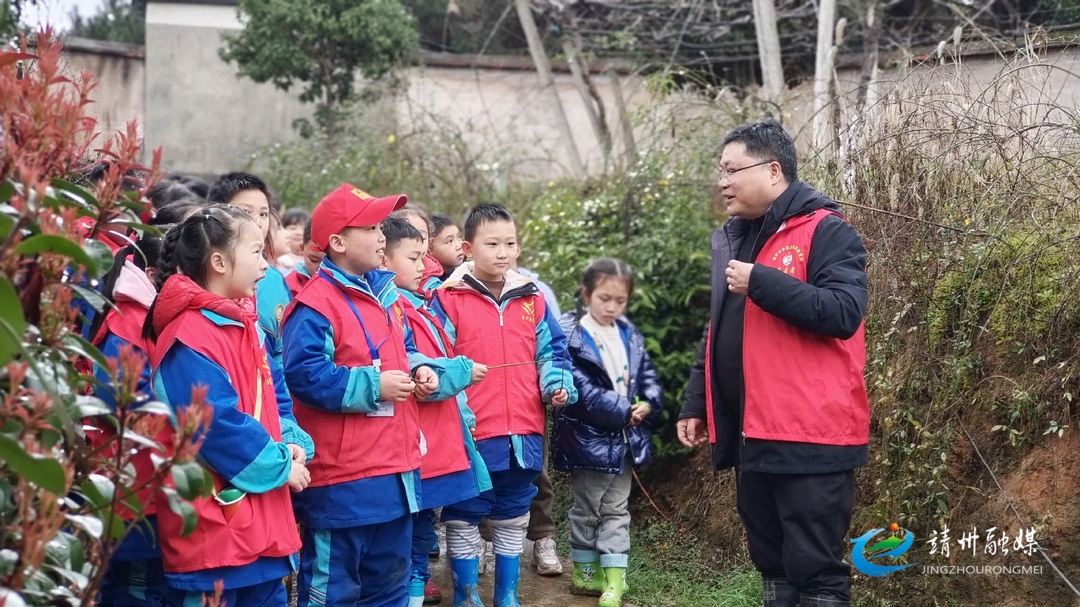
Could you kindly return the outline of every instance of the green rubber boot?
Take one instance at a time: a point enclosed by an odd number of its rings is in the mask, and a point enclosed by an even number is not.
[[[575,595],[594,596],[598,597],[602,595],[606,587],[606,582],[601,571],[599,560],[589,562],[574,562],[574,568],[571,580],[570,593]]]
[[[603,593],[598,602],[598,607],[621,607],[622,603],[621,601],[625,586],[625,567],[605,567],[603,570],[605,575],[606,581]]]

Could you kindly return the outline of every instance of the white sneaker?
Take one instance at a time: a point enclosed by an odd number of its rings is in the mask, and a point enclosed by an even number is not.
[[[540,575],[549,576],[556,576],[561,575],[563,570],[562,565],[556,550],[556,543],[553,537],[547,537],[534,542],[532,563]]]
[[[479,569],[479,575],[493,574],[495,567],[495,557],[492,542],[487,541],[482,543],[483,545],[480,553],[478,571]]]

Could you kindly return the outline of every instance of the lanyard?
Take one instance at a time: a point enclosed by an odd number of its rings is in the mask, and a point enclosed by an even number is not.
[[[319,275],[333,285],[339,290],[358,321],[367,342],[372,360],[372,365],[377,372],[381,372],[381,363],[379,349],[373,342],[360,313],[352,301],[344,287],[328,273],[320,268]]]

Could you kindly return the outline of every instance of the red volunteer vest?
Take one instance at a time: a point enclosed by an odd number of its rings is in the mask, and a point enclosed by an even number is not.
[[[421,479],[429,479],[469,469],[469,459],[466,451],[457,397],[440,401],[418,403],[419,425],[427,444],[427,451],[423,458],[421,466]],[[398,303],[403,309],[413,331],[413,337],[417,350],[430,358],[454,357],[450,340],[433,314],[427,309],[419,310],[402,295]],[[439,346],[440,342],[448,346],[446,355]],[[437,336],[432,332],[428,321],[436,328]]]
[[[226,520],[221,506],[212,497],[198,498],[192,502],[198,515],[196,531],[182,538],[182,519],[173,513],[159,493],[158,524],[165,572],[180,573],[227,566],[247,565],[261,557],[282,557],[295,553],[301,546],[291,501],[290,491],[287,485],[262,494],[247,494],[230,520]],[[239,395],[237,409],[257,419],[276,442],[281,442],[282,438],[275,391],[264,348],[259,344],[258,353],[262,360],[261,368],[253,369],[242,353],[247,330],[234,326],[218,326],[196,309],[187,309],[167,325],[158,338],[153,361],[156,371],[173,341],[180,341],[222,367],[231,379]],[[223,479],[211,470],[215,493],[227,485]]]
[[[489,366],[536,360],[537,352],[536,327],[544,317],[546,306],[543,296],[538,294],[511,299],[504,312],[487,296],[463,285],[444,287],[439,290],[439,301],[456,331],[455,353]],[[545,410],[540,391],[538,370],[534,363],[490,370],[482,381],[466,390],[469,405],[477,417],[475,440],[482,440],[498,436],[537,434],[543,435],[545,430]]]
[[[418,414],[415,399],[411,395],[406,401],[395,403],[394,415],[389,417],[371,417],[364,413],[335,413],[312,407],[295,398],[294,415],[302,428],[309,433],[317,447],[315,456],[308,464],[312,486],[316,487],[420,469],[421,461]],[[283,323],[287,321],[297,302],[309,306],[328,320],[333,328],[334,364],[347,367],[370,367],[374,363],[362,326],[345,300],[347,296],[362,316],[371,341],[378,347],[382,371],[393,370],[410,371],[404,340],[404,311],[398,301],[388,313],[374,298],[350,289],[343,290],[323,275],[309,281],[286,311]]]
[[[293,271],[285,276],[285,281],[294,298],[310,279],[310,277],[302,274],[298,271]]]
[[[864,382],[865,348],[864,328],[861,324],[855,335],[845,340],[804,331],[764,311],[748,298],[745,309],[743,355],[745,394],[743,432],[747,438],[833,445],[862,445],[869,441],[869,404]],[[755,262],[784,272],[806,283],[813,235],[819,223],[834,212],[819,210],[810,214],[789,219],[764,245]],[[716,435],[711,390],[707,390],[707,409],[714,442]],[[706,364],[707,373],[711,372],[711,344],[708,345]]]

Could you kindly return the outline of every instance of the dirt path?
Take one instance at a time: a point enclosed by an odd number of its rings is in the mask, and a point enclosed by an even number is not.
[[[567,558],[563,560],[564,574],[556,577],[546,577],[538,575],[531,565],[532,549],[532,542],[526,542],[525,551],[521,561],[521,575],[519,585],[519,598],[523,607],[595,607],[597,599],[593,597],[583,597],[571,595],[568,590],[569,581],[573,565]],[[431,561],[430,570],[443,594],[442,607],[450,607],[453,601],[453,589],[449,563],[444,552],[441,558]],[[493,607],[493,574],[480,576],[480,597],[486,607]],[[631,607],[625,603],[623,607]]]

